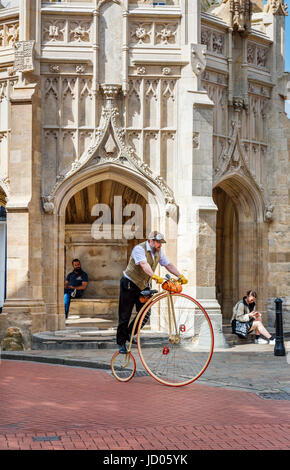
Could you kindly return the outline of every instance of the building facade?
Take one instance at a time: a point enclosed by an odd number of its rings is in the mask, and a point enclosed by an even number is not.
[[[258,291],[258,306],[269,325],[274,325],[274,299],[279,296],[283,299],[284,327],[290,330],[290,192],[289,188],[290,126],[284,110],[289,74],[284,72],[285,24],[286,6],[283,0],[169,0],[162,2],[147,0],[108,0],[44,2],[40,0],[6,0],[0,12],[0,205],[6,208],[1,238],[2,254],[0,270],[4,303],[0,317],[1,334],[10,325],[19,326],[28,342],[32,332],[64,329],[63,283],[73,258],[80,258],[90,281],[78,313],[94,312],[110,319],[116,318],[119,280],[134,245],[144,239],[148,230],[158,229],[167,237],[166,254],[189,280],[187,291],[203,304],[217,328],[229,322],[233,305],[250,287]],[[135,239],[128,228],[135,205],[141,208]],[[108,229],[100,236],[100,219]]]

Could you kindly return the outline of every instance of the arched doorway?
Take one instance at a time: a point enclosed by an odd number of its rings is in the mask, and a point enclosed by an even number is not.
[[[258,304],[259,310],[264,311],[266,295],[266,289],[264,273],[264,267],[266,262],[265,243],[263,228],[263,205],[258,194],[248,182],[239,176],[233,175],[216,184],[213,193],[213,198],[218,208],[216,227],[216,294],[221,307],[224,324],[229,324],[231,319],[233,306],[239,299],[243,297],[248,289],[255,289],[258,293]]]
[[[71,263],[74,258],[80,259],[84,270],[88,273],[89,283],[85,293],[85,298],[111,298],[118,297],[119,281],[126,266],[134,245],[143,241],[146,237],[146,208],[147,202],[143,196],[131,188],[119,182],[109,179],[88,185],[72,196],[67,205],[65,213],[65,269],[67,273],[71,268]],[[130,219],[133,220],[136,211],[134,209],[138,210],[143,215],[136,239],[134,235],[136,224],[132,226],[133,231],[131,235],[124,230],[124,226],[129,224]],[[99,220],[103,220],[105,227],[95,225]]]
[[[1,313],[6,296],[6,214],[5,203],[6,199],[5,194],[0,187],[0,311]]]
[[[125,187],[128,194],[132,189],[136,195],[141,196],[146,202],[146,233],[154,228],[161,231],[166,237],[168,224],[172,219],[166,216],[166,201],[164,194],[159,186],[136,170],[112,163],[108,163],[96,168],[93,165],[85,168],[63,182],[54,193],[53,202],[49,207],[44,216],[44,228],[43,233],[50,236],[43,236],[43,246],[46,253],[51,253],[51,256],[46,259],[44,265],[44,274],[48,281],[44,290],[44,294],[48,315],[51,314],[52,321],[55,321],[56,329],[61,329],[65,328],[64,307],[64,280],[68,270],[64,262],[66,262],[71,271],[71,260],[67,250],[65,255],[65,250],[67,243],[71,243],[70,239],[66,237],[68,225],[76,225],[72,228],[83,228],[88,234],[87,227],[80,227],[86,224],[71,224],[70,211],[77,213],[77,206],[81,208],[81,204],[75,205],[75,201],[83,197],[85,201],[89,196],[87,192],[81,193],[85,188],[108,181],[119,183]],[[107,295],[111,295],[119,289],[119,280],[115,279],[115,285],[111,281],[106,284]],[[112,316],[116,315],[118,299],[116,295],[114,308],[110,311],[106,306],[102,310]],[[134,244],[140,240],[129,240],[123,261],[125,265],[130,251],[129,243]],[[172,245],[172,252],[176,253],[176,237],[167,245]],[[78,246],[84,245],[83,240]],[[72,203],[72,198],[78,194]],[[92,241],[97,243],[97,239]]]
[[[237,296],[239,291],[239,279],[237,266],[238,252],[238,214],[237,209],[230,196],[223,190],[219,187],[214,189],[213,196],[215,202],[218,208],[216,227],[216,251],[217,255],[216,262],[216,295],[223,314],[223,323],[229,323],[231,315],[233,303]]]

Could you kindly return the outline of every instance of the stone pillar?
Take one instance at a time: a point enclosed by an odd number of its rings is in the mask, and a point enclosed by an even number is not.
[[[37,83],[25,85],[21,80],[14,88],[11,98],[11,136],[9,173],[10,179],[10,196],[6,206],[7,214],[7,295],[0,321],[1,331],[7,324],[20,327],[27,343],[29,343],[31,333],[45,329],[45,307],[42,296],[42,235],[40,197],[40,174],[41,156],[40,152],[41,136],[41,118],[39,89]]]
[[[59,256],[59,246],[64,246],[64,238],[63,221],[64,217],[48,211],[42,215],[43,237],[43,295],[46,307],[46,330],[51,331],[65,329],[64,298],[64,260],[62,256]]]
[[[286,10],[284,2],[280,1],[275,4],[268,2],[264,22],[266,26],[266,31],[273,41],[272,53],[270,69],[272,80],[275,85],[272,92],[271,105],[267,108],[266,120],[269,148],[267,155],[267,196],[269,213],[266,207],[266,214],[269,225],[268,238],[269,255],[268,262],[268,320],[269,326],[274,327],[275,321],[275,299],[280,296],[283,301],[284,332],[290,331],[290,297],[289,292],[290,274],[289,270],[290,254],[289,250],[290,242],[289,228],[290,218],[289,178],[290,164],[290,123],[285,113],[285,105],[284,101],[287,97],[287,82],[290,78],[290,74],[284,73],[285,53],[285,18]]]
[[[186,32],[183,48],[183,58],[190,63],[183,68],[179,86],[179,100],[178,121],[180,125],[178,137],[178,183],[176,195],[176,199],[180,209],[180,216],[178,226],[178,252],[177,267],[189,280],[186,291],[200,302],[209,314],[216,332],[221,329],[222,318],[219,304],[216,299],[215,284],[216,242],[216,207],[212,198],[212,184],[213,152],[212,148],[213,132],[213,110],[214,104],[209,98],[206,92],[201,87],[200,78],[205,66],[205,49],[199,42],[200,21],[199,2],[191,2],[188,13],[184,12],[185,20],[188,24],[184,26]],[[224,344],[223,335],[217,335],[218,339]]]

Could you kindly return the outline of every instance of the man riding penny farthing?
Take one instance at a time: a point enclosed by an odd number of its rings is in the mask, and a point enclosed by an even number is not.
[[[136,369],[136,362],[131,350],[133,344],[137,344],[139,356],[144,367],[149,375],[159,382],[167,386],[178,387],[192,383],[202,375],[208,366],[212,356],[214,343],[213,329],[208,314],[198,301],[182,291],[182,284],[189,282],[166,257],[161,247],[165,240],[161,233],[154,231],[149,236],[147,240],[134,247],[127,267],[120,282],[119,323],[117,331],[117,342],[119,349],[113,355],[111,362],[111,369],[115,378],[122,382],[128,382],[134,376]],[[154,274],[158,263],[177,278],[175,280],[167,273],[164,279]],[[152,290],[150,285],[152,279],[162,286],[160,290]],[[129,325],[131,313],[135,305],[137,313]]]
[[[132,251],[127,268],[123,273],[120,283],[119,310],[119,320],[116,339],[119,346],[119,352],[127,354],[126,341],[129,341],[134,323],[136,317],[129,323],[134,305],[135,305],[137,314],[144,305],[140,301],[140,297],[141,291],[145,290],[149,285],[152,278],[159,284],[163,284],[163,278],[157,276],[154,272],[159,264],[167,269],[168,271],[179,279],[181,284],[186,284],[188,281],[166,257],[162,249],[162,244],[166,243],[164,235],[156,231],[152,231],[149,235],[146,241],[135,246]]]

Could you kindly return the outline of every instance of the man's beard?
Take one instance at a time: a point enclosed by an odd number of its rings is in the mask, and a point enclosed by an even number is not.
[[[75,268],[74,271],[78,273],[81,272],[81,268]]]

